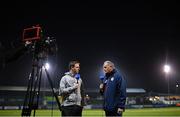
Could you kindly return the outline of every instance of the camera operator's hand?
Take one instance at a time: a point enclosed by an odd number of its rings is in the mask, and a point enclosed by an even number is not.
[[[33,42],[27,41],[25,43],[25,47],[26,47],[32,43]]]

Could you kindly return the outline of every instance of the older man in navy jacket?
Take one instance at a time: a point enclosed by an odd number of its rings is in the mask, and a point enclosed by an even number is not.
[[[126,83],[125,79],[122,76],[115,68],[114,64],[110,61],[105,61],[103,65],[103,69],[105,73],[105,76],[102,83],[100,85],[100,92],[103,96],[104,94],[104,109],[107,117],[108,116],[121,116],[125,109],[126,95]]]

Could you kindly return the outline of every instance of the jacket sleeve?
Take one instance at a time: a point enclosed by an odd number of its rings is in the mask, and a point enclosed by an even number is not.
[[[127,96],[126,93],[126,82],[124,78],[120,76],[117,77],[120,77],[117,84],[117,89],[118,87],[117,94],[117,99],[118,97],[117,102],[117,107],[123,109],[125,109],[126,97]]]
[[[75,86],[70,87],[66,87],[66,77],[65,76],[63,77],[62,78],[60,82],[59,91],[59,95],[65,94],[69,94],[73,92],[71,91],[74,91],[76,89]]]

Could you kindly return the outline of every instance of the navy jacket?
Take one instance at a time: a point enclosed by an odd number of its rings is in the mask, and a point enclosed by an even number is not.
[[[126,82],[124,78],[122,76],[117,70],[113,70],[111,73],[107,74],[106,75],[103,82],[104,84],[103,92],[100,93],[103,93],[104,97],[104,110],[112,111],[117,110],[117,108],[125,109],[126,95]]]

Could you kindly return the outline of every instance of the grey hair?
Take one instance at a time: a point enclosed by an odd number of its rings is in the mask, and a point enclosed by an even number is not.
[[[104,64],[108,64],[109,65],[114,69],[115,69],[115,67],[114,63],[108,60],[104,62]]]

